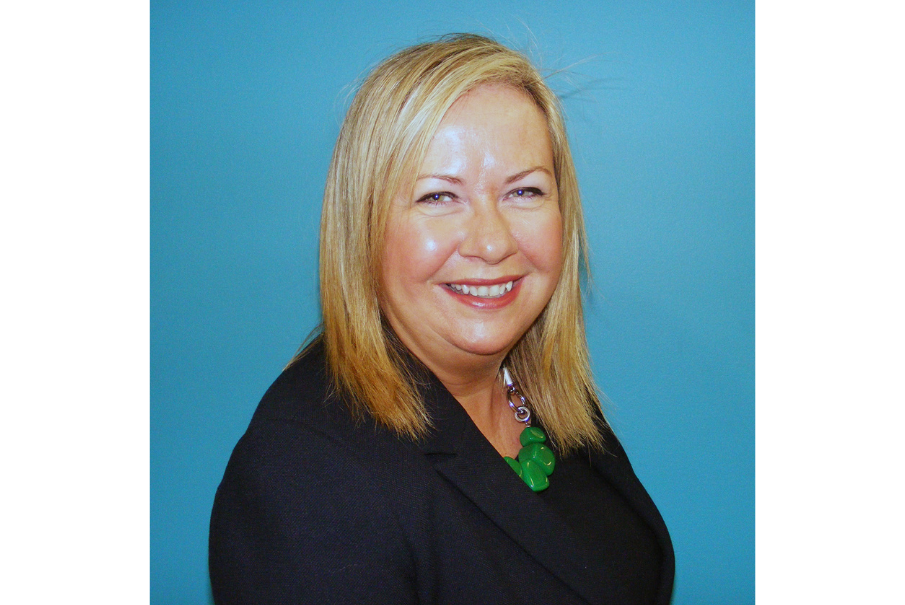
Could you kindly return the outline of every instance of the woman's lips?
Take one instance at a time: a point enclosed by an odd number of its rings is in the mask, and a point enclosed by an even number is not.
[[[461,284],[448,284],[452,289],[458,293],[483,298],[496,298],[507,293],[513,288],[513,281],[507,281],[506,283],[489,285]]]
[[[499,308],[507,305],[515,299],[522,281],[520,277],[513,276],[494,280],[471,280],[444,284],[446,290],[458,300],[473,307],[485,309]]]

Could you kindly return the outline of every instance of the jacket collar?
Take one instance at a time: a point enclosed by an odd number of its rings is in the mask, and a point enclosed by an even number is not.
[[[541,497],[533,493],[511,469],[474,424],[468,414],[439,381],[432,376],[423,392],[428,403],[435,428],[418,444],[437,471],[457,488],[493,522],[537,561],[588,601],[598,601],[597,587],[601,585],[619,585],[615,578],[609,581],[612,572],[600,563],[600,558],[586,549],[570,527],[548,507]],[[660,517],[639,483],[638,488],[646,499],[639,497],[638,490],[630,489],[625,477],[614,478],[615,457],[607,454],[593,456],[595,468],[626,496],[649,524],[651,516],[645,505],[648,501],[655,517]],[[668,595],[672,584],[672,576],[664,589],[662,577],[660,593]],[[667,569],[665,559],[663,569]]]
[[[604,433],[605,441],[605,453],[592,456],[592,463],[596,471],[601,475],[631,503],[634,509],[654,532],[661,549],[661,574],[656,603],[669,604],[672,593],[675,573],[675,555],[667,527],[655,504],[635,474],[624,450],[613,432],[607,427]]]

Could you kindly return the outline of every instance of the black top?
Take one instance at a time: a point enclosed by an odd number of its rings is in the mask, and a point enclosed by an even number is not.
[[[550,486],[537,494],[573,531],[574,536],[588,552],[595,553],[602,563],[611,569],[614,577],[622,587],[624,599],[620,602],[654,604],[659,580],[662,555],[655,534],[621,494],[593,469],[590,458],[579,454],[564,458],[558,455],[554,473],[550,478]]]
[[[432,375],[422,392],[436,429],[418,443],[402,439],[369,420],[354,422],[345,403],[329,393],[322,345],[317,342],[304,358],[285,371],[266,393],[247,430],[233,452],[215,500],[210,533],[210,575],[217,604],[320,603],[546,603],[669,604],[674,574],[674,556],[668,533],[658,511],[636,477],[615,435],[605,431],[606,453],[584,452],[558,462],[548,490],[535,494],[513,472],[442,384]]]

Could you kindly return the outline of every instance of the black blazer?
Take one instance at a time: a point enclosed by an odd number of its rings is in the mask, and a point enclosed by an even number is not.
[[[213,594],[217,604],[356,603],[544,604],[627,603],[611,573],[556,515],[513,473],[442,384],[432,375],[423,393],[437,430],[418,443],[400,439],[370,420],[353,421],[344,402],[329,393],[322,344],[316,343],[305,357],[286,370],[265,394],[246,432],[234,450],[216,496],[211,521],[209,563]],[[674,576],[674,555],[668,532],[655,506],[636,477],[618,440],[608,430],[605,436],[607,454],[593,454],[593,467],[624,497],[653,531],[663,552],[657,604],[669,604]]]

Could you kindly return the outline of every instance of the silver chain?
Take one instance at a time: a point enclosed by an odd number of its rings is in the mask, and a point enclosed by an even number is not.
[[[523,423],[527,426],[531,426],[531,413],[528,405],[528,401],[515,384],[507,368],[503,367],[503,375],[507,390],[507,399],[509,407],[513,410],[516,420]]]

